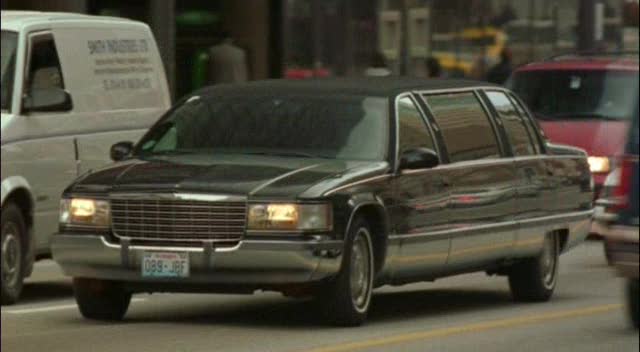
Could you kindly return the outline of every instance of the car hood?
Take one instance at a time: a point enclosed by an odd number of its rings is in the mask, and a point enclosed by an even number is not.
[[[77,180],[67,191],[73,193],[138,192],[182,192],[211,193],[252,197],[285,198],[298,197],[306,190],[313,186],[315,194],[306,194],[305,196],[316,197],[333,188],[360,178],[381,174],[388,170],[388,164],[384,162],[349,161],[320,159],[248,156],[220,156],[214,157],[192,156],[166,157],[151,160],[134,159],[115,164],[88,174]],[[328,187],[317,187],[324,182]]]
[[[624,121],[591,121],[587,120],[579,121],[563,121],[540,121],[541,126],[549,140],[555,143],[565,144],[578,147],[585,150],[589,155],[604,156],[613,156],[622,152],[624,147],[624,143],[628,127],[628,122]]]

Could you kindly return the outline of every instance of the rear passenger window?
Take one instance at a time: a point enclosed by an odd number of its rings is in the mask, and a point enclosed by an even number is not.
[[[399,142],[400,154],[407,150],[423,147],[437,151],[434,147],[434,143],[423,118],[420,112],[413,101],[409,96],[399,99],[397,108],[398,110],[399,136]]]
[[[425,96],[425,98],[442,133],[449,154],[450,162],[456,162],[488,158],[497,158],[501,155],[494,130],[488,117],[475,94],[471,93],[461,93]]]
[[[485,93],[497,111],[500,118],[501,118],[514,154],[516,156],[527,156],[537,154],[533,143],[523,119],[507,96],[504,93],[495,91],[490,91]]]

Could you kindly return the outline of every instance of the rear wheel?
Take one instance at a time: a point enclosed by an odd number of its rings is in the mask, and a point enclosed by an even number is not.
[[[627,279],[627,290],[626,294],[627,298],[628,311],[633,325],[637,330],[639,326],[639,279]]]
[[[322,290],[320,299],[324,305],[324,309],[330,322],[342,326],[359,326],[366,320],[372,296],[374,272],[374,262],[372,240],[369,225],[363,218],[356,218],[349,232],[346,243],[341,270],[337,277]]]
[[[123,319],[131,300],[131,293],[124,290],[121,283],[113,281],[91,279],[75,278],[73,280],[74,295],[80,311],[85,318],[96,320],[109,321],[118,321]]]
[[[1,215],[1,254],[2,272],[1,301],[2,305],[7,305],[15,303],[19,298],[23,288],[24,270],[24,255],[26,232],[26,225],[20,210],[15,204],[9,203],[3,207]]]
[[[552,295],[556,285],[559,259],[559,238],[554,234],[549,234],[545,236],[542,253],[538,257],[527,259],[515,265],[511,268],[508,276],[511,293],[515,301],[537,302],[548,301]]]

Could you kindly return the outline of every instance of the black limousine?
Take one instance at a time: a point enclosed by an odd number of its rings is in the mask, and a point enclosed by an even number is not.
[[[507,276],[514,300],[548,301],[556,285],[559,254],[580,243],[588,233],[592,208],[592,181],[586,156],[581,150],[548,143],[527,108],[512,92],[501,87],[465,81],[367,78],[300,81],[268,81],[206,88],[187,96],[166,113],[136,145],[126,141],[112,146],[114,164],[82,176],[66,189],[61,200],[60,230],[52,242],[53,255],[66,275],[72,276],[76,300],[83,317],[114,321],[124,318],[133,292],[185,292],[250,293],[260,290],[274,290],[289,295],[308,295],[317,298],[332,322],[342,325],[359,325],[366,319],[374,287],[433,280],[446,276],[477,271]]]

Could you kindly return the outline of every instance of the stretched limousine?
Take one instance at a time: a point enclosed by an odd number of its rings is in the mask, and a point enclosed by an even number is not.
[[[114,164],[82,176],[66,189],[61,200],[60,230],[52,242],[53,255],[66,275],[72,276],[76,300],[84,318],[104,320],[123,320],[133,292],[160,292],[252,293],[258,290],[276,290],[288,295],[309,295],[317,298],[332,323],[357,326],[365,321],[374,287],[411,283],[476,271],[507,276],[514,300],[544,301],[550,298],[556,285],[559,255],[583,241],[589,231],[593,183],[584,151],[548,143],[525,105],[510,91],[500,87],[465,81],[365,78],[300,81],[269,81],[205,88],[183,99],[161,118],[137,144],[122,141],[111,148]]]

